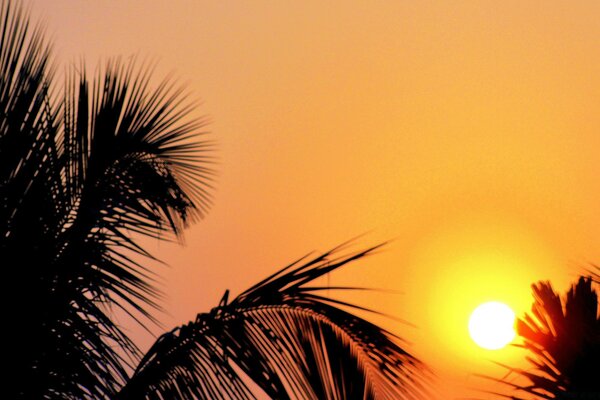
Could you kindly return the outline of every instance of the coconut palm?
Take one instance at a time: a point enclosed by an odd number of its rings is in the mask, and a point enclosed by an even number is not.
[[[54,68],[40,28],[30,26],[27,15],[14,3],[3,1],[0,12],[0,250],[6,282],[13,290],[8,315],[9,372],[3,392],[7,398],[42,399],[88,399],[255,398],[256,390],[251,382],[272,398],[358,398],[424,398],[425,367],[402,348],[398,337],[350,313],[352,306],[320,295],[323,288],[311,286],[313,280],[369,253],[374,249],[344,256],[331,252],[294,263],[229,301],[227,294],[215,309],[161,336],[147,353],[143,355],[114,317],[116,311],[127,313],[144,328],[153,325],[161,296],[155,285],[156,272],[143,261],[154,259],[138,242],[144,236],[176,241],[188,225],[204,215],[210,206],[211,176],[210,142],[202,135],[203,121],[189,117],[194,105],[187,102],[185,92],[168,80],[151,89],[150,70],[112,60],[95,78],[89,80],[83,67],[67,73],[63,90],[54,87]]]
[[[571,287],[563,301],[553,289],[550,282],[540,282],[532,286],[535,301],[532,307],[532,315],[526,314],[524,318],[517,321],[517,331],[524,341],[524,347],[532,354],[527,358],[533,368],[529,370],[510,368],[528,381],[524,384],[511,384],[518,392],[527,393],[541,399],[577,399],[600,398],[600,316],[598,306],[598,296],[593,281],[598,279],[598,274],[591,277],[581,277]],[[519,400],[518,396],[505,396]]]

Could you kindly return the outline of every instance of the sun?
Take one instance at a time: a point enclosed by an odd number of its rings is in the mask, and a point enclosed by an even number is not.
[[[481,347],[490,350],[494,350],[501,349],[513,340],[515,336],[514,324],[515,314],[511,308],[505,304],[500,302],[492,301],[479,305],[472,313],[470,318],[468,327],[470,335],[474,342]]]

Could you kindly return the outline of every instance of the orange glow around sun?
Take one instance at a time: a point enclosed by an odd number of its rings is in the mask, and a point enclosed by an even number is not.
[[[498,217],[483,213],[478,215],[462,216],[431,233],[425,240],[413,259],[419,273],[414,279],[428,279],[430,283],[426,291],[426,327],[432,334],[431,341],[435,347],[448,349],[449,356],[439,362],[438,368],[450,368],[454,365],[466,365],[472,371],[493,376],[495,366],[490,359],[505,364],[516,365],[523,359],[522,348],[505,345],[513,341],[518,342],[512,329],[515,316],[520,317],[529,312],[533,300],[530,287],[531,283],[548,276],[553,276],[562,267],[548,246],[537,238],[536,232],[508,216]],[[483,304],[500,300],[511,311],[502,329],[506,329],[503,341],[490,336],[489,328],[501,311],[483,312],[476,322],[472,318],[473,311]],[[491,348],[498,349],[491,354]],[[453,377],[458,380],[467,378]],[[498,327],[490,329],[496,332]]]

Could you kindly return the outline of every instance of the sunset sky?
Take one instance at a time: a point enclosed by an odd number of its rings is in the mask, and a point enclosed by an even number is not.
[[[185,322],[216,305],[227,288],[235,294],[311,250],[323,251],[363,233],[352,248],[356,249],[391,240],[379,253],[330,275],[323,283],[379,288],[385,291],[356,294],[330,293],[405,320],[412,325],[385,318],[373,319],[409,342],[408,348],[436,371],[440,399],[487,395],[471,390],[475,388],[502,390],[472,375],[481,372],[500,378],[505,371],[492,365],[492,360],[519,366],[523,354],[513,348],[491,351],[479,349],[467,336],[468,315],[480,302],[503,300],[521,316],[531,305],[530,284],[545,278],[562,292],[589,263],[600,263],[600,1],[437,1],[124,1],[35,0],[29,3],[35,21],[42,19],[53,42],[58,75],[85,59],[90,75],[101,62],[115,56],[155,61],[157,81],[172,73],[201,104],[193,116],[209,118],[211,137],[218,143],[214,205],[208,217],[187,231],[184,246],[150,242],[149,249],[171,266],[162,271],[166,314],[160,318],[168,329]],[[146,347],[152,340],[132,326]]]

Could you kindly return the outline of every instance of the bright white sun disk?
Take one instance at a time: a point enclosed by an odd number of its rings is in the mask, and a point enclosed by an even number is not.
[[[514,339],[515,335],[514,324],[515,318],[515,314],[510,307],[503,303],[493,301],[482,304],[475,309],[471,315],[468,328],[471,337],[476,344],[483,348],[491,350],[496,350],[504,347]]]

